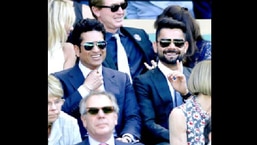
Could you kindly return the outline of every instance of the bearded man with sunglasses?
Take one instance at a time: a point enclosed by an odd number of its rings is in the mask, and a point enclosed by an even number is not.
[[[126,52],[127,57],[131,75],[132,79],[136,76],[145,73],[148,69],[144,63],[151,64],[151,60],[156,60],[157,55],[154,53],[152,43],[148,35],[144,29],[140,29],[129,27],[123,27],[123,21],[126,13],[126,9],[128,5],[127,0],[89,0],[89,6],[91,10],[94,17],[102,23],[103,23],[105,28],[107,32],[106,34],[107,48],[107,55],[105,60],[102,65],[104,66],[118,70],[117,49],[116,38],[115,40],[114,34],[119,34],[120,39],[123,46]]]
[[[118,117],[118,122],[115,128],[114,136],[119,140],[126,142],[136,142],[141,136],[141,118],[139,114],[139,107],[136,98],[133,86],[130,81],[128,74],[112,69],[102,66],[102,62],[103,62],[106,56],[106,50],[105,29],[102,23],[95,19],[83,19],[76,24],[72,33],[71,38],[71,42],[73,43],[75,50],[78,59],[74,67],[69,69],[54,73],[55,76],[60,79],[64,90],[64,97],[65,101],[62,107],[62,111],[66,112],[77,119],[79,124],[82,140],[87,136],[87,130],[83,126],[83,124],[80,118],[79,107],[79,102],[91,92],[94,91],[104,91],[113,93],[117,99],[120,110]]]
[[[168,76],[169,76],[178,72],[183,72],[188,79],[191,72],[191,68],[183,67],[182,61],[185,57],[189,44],[186,40],[187,35],[186,31],[186,26],[182,22],[169,18],[163,18],[158,22],[158,26],[156,30],[156,41],[153,43],[154,49],[157,53],[159,59],[156,67],[141,75],[135,77],[133,84],[135,89],[141,113],[143,127],[142,128],[142,143],[149,145],[169,145],[169,131],[168,120],[170,111],[175,107],[182,104],[185,100],[191,94],[186,94],[189,92],[184,92],[181,94],[172,87],[168,80]]]

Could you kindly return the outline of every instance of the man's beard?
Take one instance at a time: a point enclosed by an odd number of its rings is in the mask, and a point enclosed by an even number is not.
[[[184,54],[179,53],[181,52],[176,52],[179,54],[176,59],[170,60],[167,59],[164,55],[166,52],[164,50],[163,55],[158,55],[159,59],[163,62],[167,64],[170,64],[175,65],[177,62],[178,59],[180,63],[183,59],[184,55]]]

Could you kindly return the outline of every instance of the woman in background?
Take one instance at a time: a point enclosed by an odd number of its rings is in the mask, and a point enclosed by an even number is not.
[[[61,83],[57,78],[52,75],[48,75],[48,145],[73,145],[77,143],[82,141],[79,130],[79,127],[76,119],[62,111],[61,112],[61,107],[63,103],[64,100],[62,99],[63,95],[63,91]]]
[[[70,33],[73,29],[73,25],[75,21],[75,17],[76,18],[72,1],[68,0],[48,0],[48,74],[65,69],[72,67],[75,63],[76,61],[76,57],[74,48],[72,44],[67,42],[66,41]]]

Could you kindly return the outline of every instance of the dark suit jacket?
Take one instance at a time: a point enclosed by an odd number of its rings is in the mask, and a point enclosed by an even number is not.
[[[83,141],[75,145],[90,145],[89,140],[89,139],[87,136]],[[125,143],[121,141],[115,139],[115,145],[132,145],[129,143]]]
[[[119,136],[125,133],[130,133],[136,137],[140,139],[141,135],[141,120],[139,112],[139,107],[136,98],[135,94],[134,89],[130,82],[129,77],[127,74],[108,68],[104,67],[102,68],[103,74],[105,91],[110,92],[114,94],[117,100],[120,109],[118,119],[118,123],[116,126],[116,132],[118,136]],[[82,97],[77,90],[81,84],[85,81],[84,76],[79,68],[77,63],[74,67],[69,69],[54,73],[55,76],[60,79],[64,90],[64,97],[65,101],[62,107],[63,111],[78,119],[79,124],[82,137],[86,134],[86,130],[83,126],[82,122],[80,118],[79,107],[79,103]]]
[[[127,36],[135,43],[136,47],[137,47],[141,50],[143,58],[143,62],[148,62],[146,63],[151,64],[151,60],[156,60],[157,55],[156,54],[153,50],[152,43],[149,38],[149,35],[144,31],[146,30],[136,28],[126,27],[121,27],[120,30],[125,36]],[[113,60],[110,54],[112,53],[107,51],[109,50],[107,49],[106,57],[104,63],[103,61],[103,66],[105,66],[109,68],[114,68],[112,69],[118,70],[118,69]],[[144,73],[148,70],[145,66],[143,70],[140,74]],[[140,39],[135,39],[135,35],[137,35],[141,37]],[[138,38],[137,36],[136,38]]]
[[[158,67],[150,70],[144,74],[138,76],[134,79],[133,83],[139,104],[142,117],[142,121],[143,125],[142,130],[142,142],[145,144],[154,144],[162,142],[169,142],[168,120],[170,112],[173,108],[173,103],[172,99],[168,84],[165,77]],[[179,92],[174,91],[176,92],[175,98],[176,96],[177,101],[176,105],[179,105],[183,103],[183,100]],[[183,72],[186,76],[188,78],[191,72],[191,68],[187,68],[183,67]]]

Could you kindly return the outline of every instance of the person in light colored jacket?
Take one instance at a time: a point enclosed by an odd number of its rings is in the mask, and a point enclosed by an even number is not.
[[[82,141],[79,130],[79,127],[76,119],[62,111],[61,112],[61,107],[63,103],[63,99],[61,98],[63,95],[63,91],[62,86],[60,82],[57,78],[52,75],[48,75],[48,145],[72,145]]]

